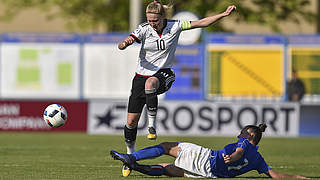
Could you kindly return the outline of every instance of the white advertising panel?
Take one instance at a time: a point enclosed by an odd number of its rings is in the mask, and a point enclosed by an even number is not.
[[[1,97],[6,98],[80,98],[79,88],[80,76],[79,72],[80,58],[80,44],[64,43],[19,43],[2,43],[1,50]]]
[[[160,101],[157,119],[157,131],[159,135],[199,136],[236,136],[244,126],[251,124],[257,125],[264,122],[268,127],[264,135],[267,136],[298,136],[299,130],[299,108],[298,104],[290,103],[274,103],[270,104],[258,103],[252,103],[248,104],[240,103],[213,103],[202,101],[194,101],[190,102],[182,101]],[[126,101],[89,101],[88,130],[88,134],[123,134],[123,127],[126,122]],[[140,120],[138,128],[138,134],[143,135],[147,134],[147,120],[144,112]]]
[[[95,43],[84,44],[84,98],[108,98],[125,99],[129,97],[131,86],[131,82],[134,75],[137,64],[138,57],[140,46],[136,45],[133,45],[122,51],[119,50],[116,43],[103,44]]]

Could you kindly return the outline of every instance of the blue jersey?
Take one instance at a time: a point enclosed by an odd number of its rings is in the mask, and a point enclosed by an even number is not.
[[[257,170],[259,174],[264,173],[265,173],[270,169],[266,162],[264,160],[260,153],[256,150],[258,150],[258,146],[255,146],[250,143],[248,139],[242,138],[240,138],[237,143],[229,144],[225,146],[223,150],[212,151],[212,154],[214,158],[211,159],[211,170],[214,175],[218,177],[234,177],[245,173],[252,170]],[[244,153],[242,157],[238,160],[234,162],[229,164],[225,164],[222,154],[223,153],[227,155],[230,155],[239,147],[243,149]]]

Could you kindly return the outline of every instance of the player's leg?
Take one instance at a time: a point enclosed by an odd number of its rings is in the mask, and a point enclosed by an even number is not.
[[[171,165],[167,167],[165,166],[169,164],[163,165],[142,165],[135,162],[141,160],[145,159],[158,157],[164,154],[171,155],[169,156],[177,157],[180,149],[177,142],[167,142],[157,145],[148,147],[135,152],[131,154],[124,154],[113,151],[109,152],[114,159],[122,161],[123,163],[132,169],[142,173],[145,174],[153,176],[162,176],[165,172],[167,176],[183,177],[184,171],[181,169],[172,165]]]
[[[126,126],[125,124],[124,131],[125,143],[127,147],[127,153],[130,154],[134,152],[135,142],[136,141],[137,129],[138,124],[141,114],[143,108],[145,104],[144,88],[145,82],[147,78],[142,76],[136,75],[133,80],[132,85],[131,94],[129,98],[128,107],[128,112]]]
[[[142,149],[131,154],[122,154],[115,151],[111,151],[110,153],[115,159],[120,160],[134,170],[141,172],[145,174],[157,176],[164,174],[164,173],[169,176],[176,176],[183,177],[181,176],[190,177],[214,177],[210,170],[211,165],[210,160],[212,150],[190,143],[165,142],[155,146],[152,146]],[[168,167],[156,165],[141,165],[135,162],[140,160],[158,157],[164,154],[172,156],[176,158],[174,165],[168,166]]]
[[[164,154],[165,153],[165,149],[160,145],[154,145],[156,146],[151,146],[140,150],[132,153],[133,154],[126,154],[120,153],[111,149],[110,154],[115,160],[119,160],[130,167],[134,167],[134,163],[137,161],[145,159],[158,157]]]
[[[138,122],[140,118],[141,114],[139,113],[128,113],[127,118],[127,122],[124,128],[124,132],[125,142],[127,148],[127,152],[128,154],[132,154],[135,150],[135,145],[137,133],[137,128]]]
[[[164,154],[169,155],[175,157],[177,157],[180,149],[179,144],[178,142],[165,142],[158,145],[151,146],[134,152],[131,154],[125,154],[119,153],[113,150],[110,153],[112,157],[123,162],[124,164],[131,165],[137,161],[139,161],[145,159],[149,159],[158,157],[163,155]]]
[[[146,102],[147,107],[148,125],[148,133],[147,138],[151,140],[155,140],[157,138],[156,131],[156,116],[158,107],[158,103],[157,90],[159,87],[159,82],[158,78],[154,77],[149,77],[146,82],[145,84],[145,88]]]
[[[175,76],[174,72],[170,69],[161,69],[155,74],[151,77],[148,78],[145,84],[146,101],[147,107],[148,121],[149,119],[148,129],[149,133],[147,137],[149,139],[153,140],[157,138],[156,131],[156,117],[158,106],[158,97],[157,95],[161,94],[169,90],[171,86],[175,79]]]
[[[178,154],[181,149],[179,146],[179,142],[164,142],[159,145],[164,149],[165,152],[163,152],[167,155],[169,155],[175,158],[179,157],[178,156]]]
[[[181,148],[177,145],[180,143],[176,142],[164,142],[158,145],[150,146],[146,148],[142,149],[138,151],[133,152],[130,156],[133,156],[135,161],[139,161],[145,159],[151,159],[164,155],[169,155],[173,157],[177,157],[180,149]]]
[[[152,176],[159,176],[166,175],[172,177],[184,177],[184,170],[171,164],[150,165],[144,165],[136,163],[134,170],[135,170],[141,173]]]
[[[124,125],[124,130],[125,144],[127,149],[127,153],[130,154],[134,152],[135,150],[135,145],[137,133],[137,127],[139,119],[141,114],[139,113],[128,113],[127,118],[127,122],[125,126]],[[131,172],[131,170],[128,166],[124,164],[122,168],[122,175],[125,177],[129,176]]]
[[[177,167],[173,164],[159,164],[165,168],[165,172],[164,174],[171,177],[185,177],[184,170],[178,167]]]
[[[144,77],[138,76],[136,75],[133,80],[132,85],[131,94],[129,98],[128,107],[128,112],[126,125],[124,127],[124,132],[125,142],[127,150],[127,153],[130,154],[134,152],[135,150],[135,145],[137,133],[137,130],[138,122],[140,118],[143,107],[145,105],[144,90],[144,86],[146,78]],[[131,171],[130,168],[125,165],[123,165],[122,173],[124,177],[129,176],[129,175]]]

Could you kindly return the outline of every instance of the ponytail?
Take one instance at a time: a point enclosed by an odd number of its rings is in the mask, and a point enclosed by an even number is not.
[[[259,124],[259,126],[258,126],[261,132],[265,132],[265,130],[267,127],[267,125],[265,124]]]
[[[265,130],[267,127],[267,125],[263,123],[264,124],[259,124],[258,126],[252,125],[248,125],[244,127],[241,131],[240,135],[238,135],[238,138],[249,138],[250,136],[249,132],[248,134],[248,129],[249,129],[254,133],[253,142],[256,146],[260,141],[262,137],[262,133],[266,131]]]

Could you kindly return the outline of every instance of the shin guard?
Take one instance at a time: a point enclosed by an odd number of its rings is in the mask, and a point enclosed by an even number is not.
[[[132,129],[129,129],[125,124],[124,129],[124,134],[125,140],[127,143],[134,142],[136,141],[137,131],[137,127],[136,127]]]

